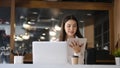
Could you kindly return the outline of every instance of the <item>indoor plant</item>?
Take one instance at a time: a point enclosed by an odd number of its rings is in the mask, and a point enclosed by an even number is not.
[[[14,56],[14,64],[23,64],[24,57],[26,48],[25,49],[24,44],[23,44],[17,48],[13,50],[12,51],[12,52]]]
[[[120,65],[120,48],[119,48],[115,50],[113,54],[115,57],[115,61],[116,65]]]
[[[116,57],[120,57],[120,48],[116,49],[114,52],[114,56]]]
[[[26,52],[25,42],[26,38],[25,36],[25,40],[23,36],[16,36],[15,39],[15,47],[12,51],[12,52],[14,56],[14,64],[22,64],[24,59],[24,56]]]

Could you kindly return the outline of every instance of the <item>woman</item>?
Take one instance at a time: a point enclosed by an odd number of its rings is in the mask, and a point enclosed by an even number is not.
[[[69,15],[65,17],[62,22],[60,36],[59,37],[59,41],[67,41],[67,39],[72,38],[83,38],[83,37],[80,32],[79,29],[79,25],[77,20],[76,17],[72,15]],[[73,41],[69,46],[68,50],[69,54],[68,53],[69,57],[71,52],[72,53],[74,54],[72,55],[79,56],[80,57],[79,62],[80,64],[84,64],[84,56],[81,52],[81,48],[83,48],[80,46],[83,46],[76,43],[78,42]],[[68,56],[69,61],[70,63],[70,57],[69,58]]]

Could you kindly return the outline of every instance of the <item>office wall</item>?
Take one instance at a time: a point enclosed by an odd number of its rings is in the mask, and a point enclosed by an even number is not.
[[[87,20],[86,21],[88,22],[85,22],[85,29],[84,27],[85,32],[85,34],[84,32],[86,39],[87,37],[87,45],[88,43],[87,47],[89,48],[93,48],[94,46],[94,19],[95,18],[91,17]]]
[[[115,43],[115,45],[118,39],[119,37],[120,39],[120,0],[114,0],[114,31]],[[120,49],[120,44],[119,47]]]

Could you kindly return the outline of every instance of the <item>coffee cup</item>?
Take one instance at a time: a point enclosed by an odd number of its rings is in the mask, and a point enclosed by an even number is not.
[[[71,62],[74,66],[74,64],[78,64],[78,61],[79,57],[77,56],[72,56],[71,58]]]

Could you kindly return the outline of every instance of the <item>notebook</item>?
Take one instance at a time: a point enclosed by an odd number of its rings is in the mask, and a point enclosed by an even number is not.
[[[51,42],[47,41],[41,42],[35,41],[32,43],[32,47],[33,59],[33,64],[67,64],[67,43],[65,42],[58,42],[60,41],[56,42]]]

